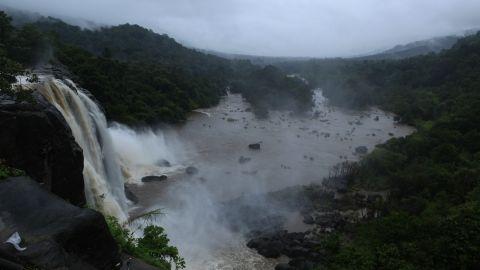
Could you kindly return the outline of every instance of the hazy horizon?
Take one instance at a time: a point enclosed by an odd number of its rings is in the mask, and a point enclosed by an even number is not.
[[[186,46],[229,54],[281,57],[340,57],[360,55],[391,48],[397,45],[430,38],[461,33],[466,30],[478,28],[480,24],[480,17],[476,15],[480,7],[480,1],[467,0],[451,1],[415,0],[397,1],[367,0],[360,4],[355,0],[332,1],[314,1],[310,0],[284,1],[265,0],[260,2],[249,0],[230,0],[226,1],[206,0],[201,2],[190,0],[180,0],[173,3],[165,1],[145,0],[108,0],[98,1],[88,0],[80,2],[73,0],[2,0],[0,4],[14,8],[38,13],[46,16],[78,18],[101,24],[113,25],[127,23],[139,24],[161,34],[165,33]]]

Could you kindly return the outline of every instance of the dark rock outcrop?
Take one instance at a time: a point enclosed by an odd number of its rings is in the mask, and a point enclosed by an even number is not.
[[[30,264],[45,269],[82,269],[87,270],[92,269],[116,269],[121,261],[118,246],[109,232],[105,220],[101,214],[91,209],[80,208],[69,204],[60,198],[42,189],[39,184],[26,177],[17,177],[0,181],[0,241],[0,257],[14,264]],[[12,245],[4,242],[13,232],[18,232],[22,239],[21,246],[27,248],[23,251],[16,251]]]
[[[41,183],[43,187],[75,205],[85,205],[85,200],[83,174],[83,159],[82,150],[75,141],[70,129],[60,113],[39,94],[35,94],[36,103],[0,103],[0,150],[0,159],[4,160],[6,164],[25,171],[31,177]]]

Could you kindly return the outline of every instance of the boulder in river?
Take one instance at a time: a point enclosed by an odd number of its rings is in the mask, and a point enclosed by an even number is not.
[[[157,166],[166,167],[171,167],[171,163],[167,160],[165,159],[161,159],[157,161],[156,164]]]
[[[104,218],[101,214],[88,208],[80,208],[72,205],[44,189],[39,184],[27,177],[15,177],[0,181],[0,221],[0,254],[10,262],[23,265],[28,264],[43,269],[83,269],[87,270],[106,269],[117,269],[120,262],[120,256],[118,246],[109,231]],[[27,247],[22,251],[17,250],[10,244],[4,243],[14,232],[18,232],[22,240],[21,247]]]
[[[161,175],[159,176],[148,176],[142,177],[141,181],[144,182],[158,182],[167,180],[168,176],[166,175]]]
[[[199,172],[198,168],[197,168],[193,166],[190,166],[186,168],[185,172],[190,175],[194,175],[198,173]]]
[[[359,146],[355,148],[355,153],[360,154],[366,154],[368,152],[368,148],[365,146]]]
[[[315,223],[315,221],[313,217],[309,214],[305,214],[303,217],[303,222],[306,224],[310,225]]]
[[[260,143],[253,143],[248,145],[249,149],[256,150],[260,150],[261,148],[261,147]]]
[[[241,155],[238,161],[240,164],[243,164],[248,162],[251,161],[251,158],[242,156]]]

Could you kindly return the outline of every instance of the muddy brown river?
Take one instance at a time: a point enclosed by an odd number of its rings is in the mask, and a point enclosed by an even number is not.
[[[173,244],[177,246],[182,256],[186,259],[187,269],[257,269],[262,270],[273,269],[278,260],[266,259],[246,247],[244,237],[239,233],[230,231],[227,226],[219,222],[221,213],[218,209],[218,202],[231,200],[246,194],[260,194],[283,189],[290,186],[320,183],[333,165],[346,160],[357,160],[360,156],[354,152],[356,147],[365,146],[370,151],[377,145],[393,137],[406,136],[414,130],[410,127],[396,124],[392,115],[375,108],[364,111],[349,111],[330,106],[319,90],[315,90],[315,108],[308,114],[301,117],[284,112],[271,112],[269,119],[257,119],[240,95],[230,94],[223,98],[219,105],[193,113],[184,124],[155,130],[133,131],[121,126],[112,126],[110,130],[130,188],[139,198],[139,204],[131,207],[131,215],[154,209],[162,209],[163,214],[153,221],[164,227]],[[167,175],[167,181],[142,183],[141,178],[149,175]],[[302,227],[300,217],[292,213],[288,222],[293,227]],[[199,169],[197,174],[187,175],[184,169],[191,165]],[[260,143],[260,150],[249,149],[248,144]]]

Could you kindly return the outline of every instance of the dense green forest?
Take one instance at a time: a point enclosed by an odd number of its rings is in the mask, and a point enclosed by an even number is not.
[[[34,64],[49,62],[57,66],[64,66],[74,75],[74,79],[91,92],[103,106],[109,119],[129,124],[151,124],[159,122],[176,122],[184,120],[189,112],[196,108],[214,106],[225,93],[229,85],[240,81],[248,87],[235,87],[236,92],[242,93],[253,106],[269,109],[289,109],[270,98],[272,92],[276,92],[302,106],[296,106],[305,110],[310,108],[311,90],[300,81],[291,80],[279,70],[275,71],[276,80],[272,80],[271,74],[263,72],[263,68],[247,63],[241,63],[206,54],[184,47],[166,35],[160,35],[139,26],[127,24],[90,30],[70,25],[53,18],[43,18],[23,27],[35,32],[37,36],[31,36],[30,43],[42,40],[43,50],[34,51],[36,55],[18,54]],[[264,87],[252,89],[260,81]],[[282,83],[289,80],[288,88]]]
[[[372,190],[389,190],[389,198],[378,206],[382,217],[345,228],[327,237],[323,245],[329,252],[325,265],[327,269],[351,269],[352,264],[358,269],[476,269],[480,267],[480,165],[480,33],[462,39],[451,49],[439,53],[393,61],[316,60],[308,62],[286,63],[281,66],[305,76],[321,87],[334,104],[353,107],[376,105],[397,113],[401,120],[415,125],[417,132],[405,138],[392,139],[379,147],[361,161],[359,172],[349,179],[351,187]]]
[[[65,68],[82,87],[90,91],[102,105],[109,119],[132,125],[165,122],[176,122],[184,120],[189,112],[197,108],[215,105],[226,92],[228,86],[235,84],[235,92],[241,93],[262,114],[271,109],[291,109],[272,97],[272,93],[277,93],[286,98],[292,100],[293,108],[298,111],[311,109],[311,90],[303,82],[289,78],[281,71],[273,67],[263,68],[244,61],[229,60],[196,51],[185,47],[166,35],[161,35],[137,25],[126,24],[112,27],[105,27],[94,30],[85,29],[67,24],[55,18],[43,18],[14,28],[8,17],[3,14],[2,49],[0,56],[6,60],[2,62],[2,89],[9,88],[15,77],[11,74],[18,74],[27,68],[43,67],[46,63]]]
[[[260,69],[254,68],[249,61],[242,61],[238,60],[233,65],[236,75],[230,84],[232,92],[241,93],[252,105],[257,116],[264,117],[268,116],[269,109],[290,110],[297,113],[305,112],[313,106],[312,92],[310,86],[298,78],[286,76],[281,70],[274,66],[268,65]]]
[[[0,11],[0,90],[0,94],[11,94],[11,84],[16,82],[16,76],[24,73],[25,66],[31,64],[31,59],[37,58],[36,57],[37,52],[41,50],[43,40],[40,33],[35,28],[28,25],[18,29],[14,28],[11,24],[11,19],[4,13]]]

